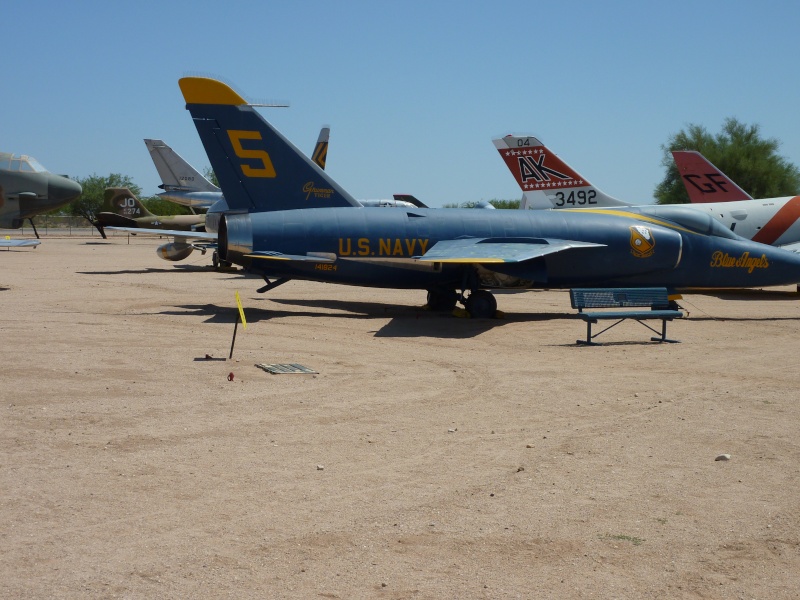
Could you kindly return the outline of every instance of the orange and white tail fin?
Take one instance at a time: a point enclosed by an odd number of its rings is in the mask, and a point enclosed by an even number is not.
[[[724,202],[754,199],[717,168],[698,151],[671,151],[681,177],[692,203]]]
[[[534,136],[507,136],[493,139],[493,142],[524,194],[519,208],[542,209],[588,207],[617,207],[630,205],[606,194],[594,186],[570,167]]]

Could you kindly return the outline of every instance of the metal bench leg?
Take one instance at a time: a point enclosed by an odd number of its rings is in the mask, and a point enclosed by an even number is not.
[[[656,337],[651,337],[651,341],[656,341],[666,343],[679,343],[679,341],[666,338],[667,319],[662,319],[662,330],[660,338]]]
[[[591,333],[592,323],[591,321],[587,321],[587,329],[586,340],[576,340],[577,345],[599,345],[596,343],[591,341],[592,337]]]

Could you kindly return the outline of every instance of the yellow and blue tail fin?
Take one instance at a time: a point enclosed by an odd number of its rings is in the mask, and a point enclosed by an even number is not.
[[[225,84],[213,79],[190,77],[179,80],[179,84],[190,112],[228,205],[233,210],[266,211],[330,207],[360,207],[359,203],[316,164],[295,147],[238,94]]]

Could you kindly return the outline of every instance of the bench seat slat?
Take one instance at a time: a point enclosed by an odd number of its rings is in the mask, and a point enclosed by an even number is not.
[[[580,312],[577,316],[584,320],[613,319],[620,319],[624,318],[635,319],[672,319],[681,318],[685,315],[681,311],[675,310],[650,310],[648,311],[616,311],[594,312]]]
[[[580,310],[586,308],[602,308],[649,307],[666,308],[670,305],[667,288],[575,288],[570,290],[570,295],[573,308]]]

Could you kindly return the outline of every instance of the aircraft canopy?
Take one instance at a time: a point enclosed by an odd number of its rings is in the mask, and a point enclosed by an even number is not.
[[[26,155],[16,155],[9,153],[0,153],[0,170],[19,172],[39,173],[48,171],[34,158]]]

